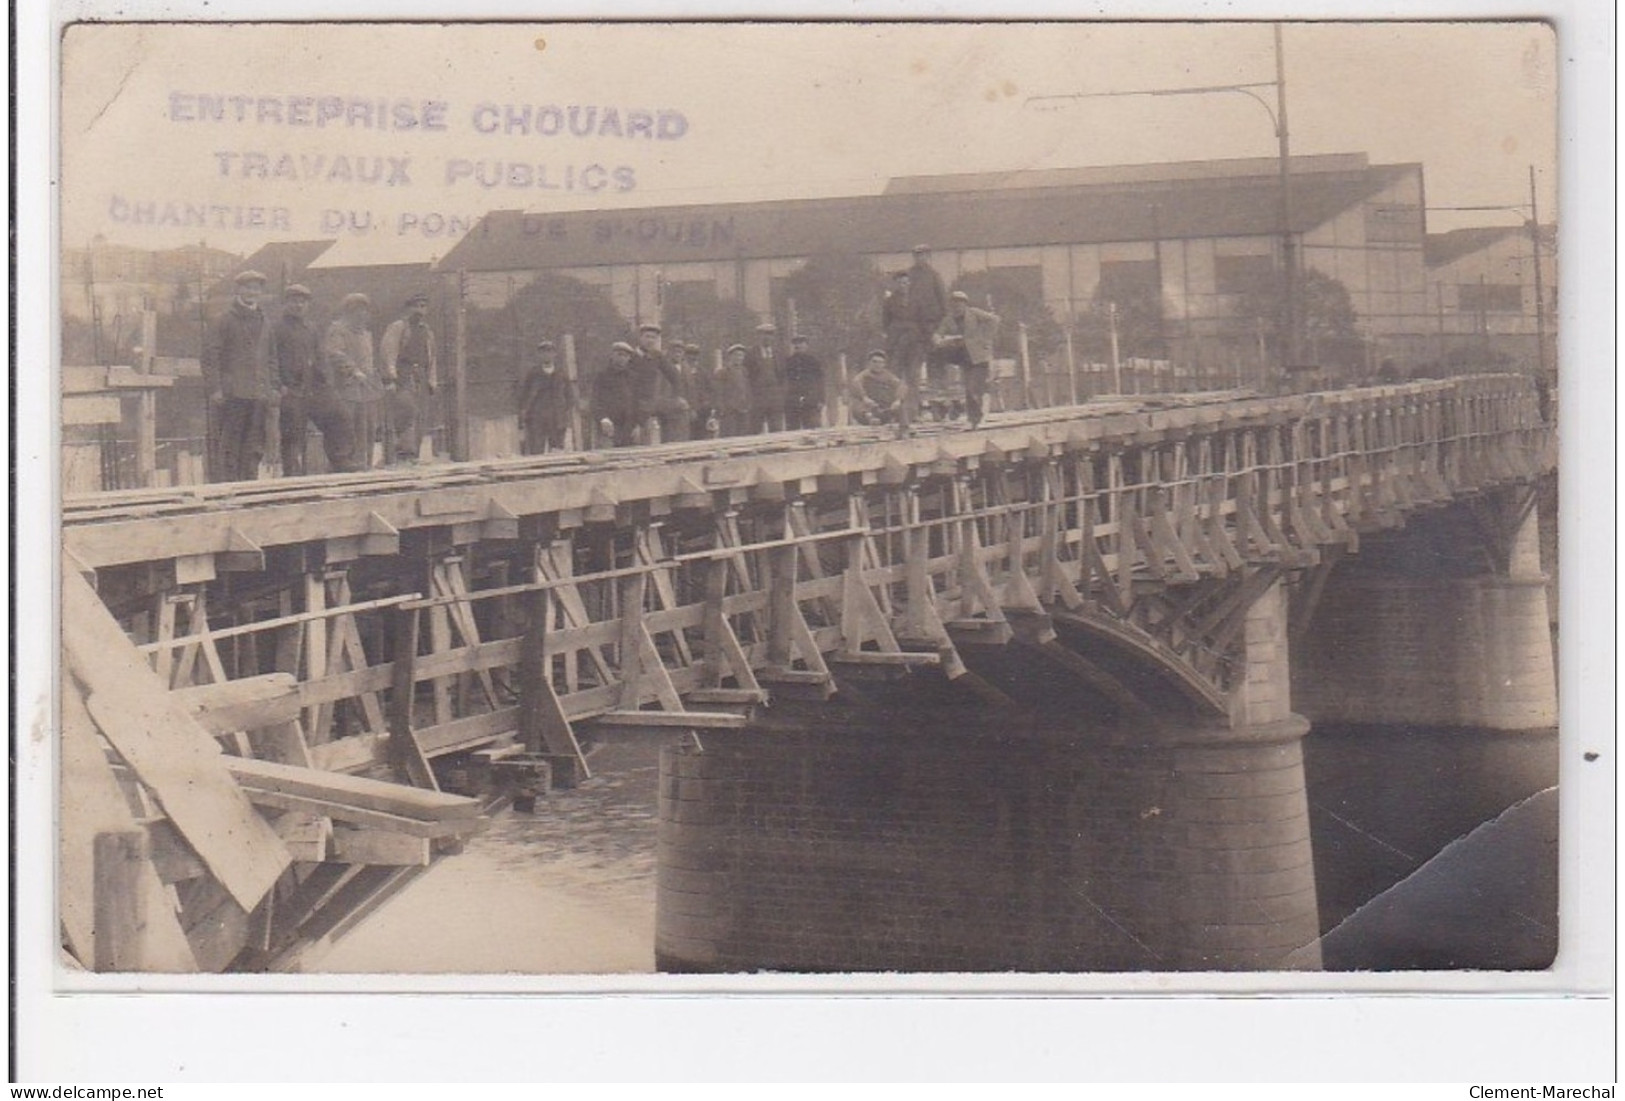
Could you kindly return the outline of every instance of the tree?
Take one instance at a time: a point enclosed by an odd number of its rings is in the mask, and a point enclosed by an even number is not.
[[[803,265],[784,279],[776,289],[774,304],[775,320],[782,330],[790,329],[793,309],[795,327],[811,337],[816,347],[831,358],[843,351],[855,360],[881,341],[880,302],[884,279],[870,258],[856,253],[831,253],[810,257]]]
[[[468,309],[467,314],[467,347],[471,412],[511,411],[512,388],[533,356],[536,343],[544,338],[560,342],[565,333],[573,336],[583,384],[608,357],[611,343],[630,339],[629,322],[617,311],[606,290],[571,277],[544,272],[515,292],[506,305],[496,309]]]
[[[719,297],[713,284],[675,284],[667,288],[662,307],[662,321],[666,340],[690,342],[699,345],[706,356],[735,342],[750,343],[750,335],[761,318],[741,301]]]
[[[1144,269],[1136,265],[1106,266],[1087,307],[1080,315],[1074,330],[1080,356],[1091,362],[1108,362],[1110,358],[1113,306],[1116,312],[1115,323],[1120,357],[1166,358],[1168,351],[1164,333],[1164,315],[1162,297],[1154,262],[1146,262]]]
[[[1365,342],[1358,330],[1357,315],[1347,288],[1339,281],[1315,269],[1305,269],[1299,275],[1297,284],[1300,319],[1301,353],[1309,364],[1357,371],[1363,368],[1365,360]],[[1284,280],[1277,269],[1258,276],[1237,297],[1237,314],[1244,320],[1259,319],[1263,321],[1265,342],[1276,362],[1280,362],[1281,339],[1285,320]]]

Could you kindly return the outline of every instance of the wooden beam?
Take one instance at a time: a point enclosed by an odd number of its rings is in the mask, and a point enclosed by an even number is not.
[[[61,799],[58,820],[59,857],[57,886],[58,916],[70,950],[87,968],[96,966],[96,862],[94,852],[97,836],[136,829],[136,822],[101,745],[92,719],[85,705],[80,685],[65,676],[61,701],[60,768]],[[162,972],[191,972],[198,968],[156,866],[149,865],[150,873],[137,871],[136,886],[144,916],[144,935],[141,950],[143,967]]]
[[[531,752],[540,752],[545,748],[551,753],[574,758],[583,778],[592,776],[588,764],[552,683],[552,661],[547,642],[548,629],[553,612],[554,593],[542,590],[527,595],[527,626],[521,650],[520,681],[520,734],[525,747]]]
[[[387,746],[391,763],[397,774],[406,782],[438,792],[438,784],[415,734],[415,667],[419,642],[420,619],[418,609],[403,607],[395,610],[392,628],[394,644],[393,679],[388,720],[389,736]]]
[[[297,718],[300,712],[300,700],[295,676],[284,673],[274,673],[206,685],[175,689],[171,696],[211,734],[218,735],[265,726]]]
[[[482,804],[475,799],[428,789],[373,779],[244,758],[223,758],[233,776],[243,787],[261,791],[303,796],[349,807],[371,810],[421,821],[443,821],[477,818],[483,813]]]
[[[393,831],[339,824],[333,827],[333,860],[355,864],[428,867],[431,859],[431,839]]]
[[[164,689],[98,598],[78,574],[67,570],[62,577],[63,608],[62,637],[69,671],[90,691],[87,706],[96,724],[145,785],[155,793],[176,826],[244,909],[252,909],[291,862],[285,848],[233,783],[214,740]]]

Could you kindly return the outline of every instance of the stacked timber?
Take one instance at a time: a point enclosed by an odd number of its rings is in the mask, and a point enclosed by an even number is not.
[[[69,568],[63,575],[63,678],[61,731],[60,918],[64,947],[77,963],[97,971],[182,972],[297,968],[400,890],[442,853],[455,851],[487,823],[479,801],[430,789],[327,771],[299,762],[298,704],[291,676],[254,677],[170,693],[81,574]]]

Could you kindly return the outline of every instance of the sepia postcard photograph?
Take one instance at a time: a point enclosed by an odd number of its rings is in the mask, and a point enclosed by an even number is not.
[[[1563,26],[1552,21],[122,21],[112,15],[58,26],[48,417],[55,682],[34,746],[48,782],[50,943],[19,943],[65,990],[447,990],[1163,990],[1539,990],[1607,987],[1613,963],[1570,937],[1613,891],[1610,841],[1574,832],[1571,784],[1607,816],[1615,768],[1610,724],[1571,725],[1566,579],[1571,407],[1594,399],[1572,379],[1568,183],[1559,167]]]

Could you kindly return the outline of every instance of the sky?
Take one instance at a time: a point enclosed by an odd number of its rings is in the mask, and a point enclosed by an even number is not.
[[[1269,23],[1054,23],[854,24],[74,25],[62,43],[62,244],[79,247],[99,234],[111,242],[162,248],[200,241],[244,253],[269,240],[339,237],[334,256],[355,262],[409,262],[442,256],[486,209],[592,209],[877,193],[892,176],[1276,155],[1273,121],[1262,105],[1238,93],[1036,101],[1030,97],[1273,81],[1276,70]],[[1542,220],[1555,216],[1556,37],[1541,23],[1293,23],[1283,29],[1288,121],[1294,154],[1366,152],[1375,163],[1421,161],[1431,208],[1527,203],[1529,165],[1536,165]],[[1432,210],[1430,231],[1474,224],[1517,224],[1523,213]],[[1256,90],[1273,107],[1274,88]],[[208,117],[214,99],[225,118]]]

